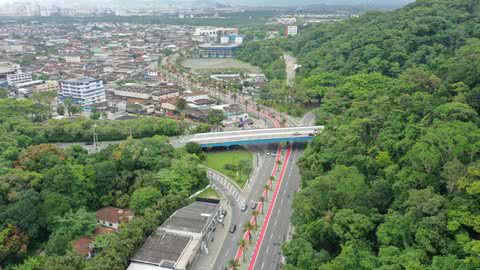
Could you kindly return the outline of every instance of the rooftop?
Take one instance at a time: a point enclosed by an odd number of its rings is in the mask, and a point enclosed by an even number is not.
[[[160,228],[188,232],[201,233],[203,229],[206,225],[215,212],[218,206],[218,204],[202,202],[197,201],[187,206],[176,211]]]
[[[126,221],[130,220],[133,216],[133,214],[132,210],[128,209],[123,209],[112,207],[104,207],[96,212],[96,217],[98,220],[102,220],[114,223],[118,223],[121,221]]]
[[[199,48],[213,48],[220,49],[218,48],[232,49],[237,48],[241,45],[237,44],[219,44],[206,43],[198,45]]]
[[[148,238],[137,252],[131,259],[131,261],[135,261],[163,266],[173,266],[179,258],[184,250],[187,246],[190,240],[190,237],[176,235],[161,231],[157,232],[148,237]]]
[[[81,77],[83,78],[73,79],[66,80],[63,82],[70,83],[81,83],[85,84],[94,82],[98,81],[97,79],[89,77]]]

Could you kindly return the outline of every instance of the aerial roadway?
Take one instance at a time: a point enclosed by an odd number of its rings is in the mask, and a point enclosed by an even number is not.
[[[242,207],[231,196],[227,196],[232,206],[231,224],[235,224],[240,228],[234,233],[228,234],[223,242],[212,269],[225,269],[228,265],[228,261],[234,258],[240,259],[242,265],[241,269],[278,270],[283,260],[281,249],[282,244],[288,239],[292,229],[290,222],[292,211],[292,202],[294,193],[300,189],[300,176],[299,169],[296,165],[298,158],[302,155],[304,146],[302,142],[309,140],[324,128],[321,126],[311,126],[314,121],[314,113],[309,113],[302,120],[300,127],[279,128],[200,134],[190,139],[202,145],[214,145],[224,146],[228,142],[234,143],[239,142],[256,144],[246,146],[260,158],[260,164],[251,177],[250,188],[246,188],[243,195],[248,204],[248,209],[244,212],[240,211]],[[251,204],[258,201],[261,196],[265,182],[272,174],[276,174],[279,182],[278,188],[273,192],[271,209],[266,209],[265,221],[255,234],[255,240],[249,248],[246,262],[242,261],[238,251],[238,244],[245,235],[241,228],[251,217]],[[278,142],[290,141],[297,141],[298,138],[305,138],[284,148],[279,147]],[[274,118],[269,118],[270,126],[278,127],[280,123]],[[288,126],[299,125],[289,121]],[[269,141],[274,137],[275,141]]]
[[[235,131],[219,132],[196,134],[188,142],[195,142],[199,144],[203,147],[216,147],[238,145],[261,144],[289,142],[302,142],[309,141],[323,129],[323,126],[305,126],[301,127],[276,128],[262,129],[247,130]]]

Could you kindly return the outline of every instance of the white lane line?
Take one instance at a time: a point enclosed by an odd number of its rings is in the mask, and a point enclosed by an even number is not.
[[[278,220],[275,220],[274,224],[274,228],[276,225]]]
[[[265,264],[265,260],[262,264],[261,269],[263,269]]]
[[[270,246],[268,246],[266,250],[266,253],[264,254],[268,255],[269,250]]]

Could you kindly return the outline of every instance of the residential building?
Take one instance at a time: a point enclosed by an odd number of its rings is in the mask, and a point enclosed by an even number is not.
[[[68,63],[81,63],[81,57],[79,56],[65,56],[64,58],[67,64]]]
[[[112,207],[104,207],[96,212],[96,218],[98,223],[102,226],[110,228],[116,230],[114,231],[118,231],[119,225],[122,222],[127,222],[131,220],[134,216],[132,210],[128,209],[123,209]]]
[[[298,27],[295,25],[289,25],[287,26],[286,27],[286,36],[294,36],[298,34]]]
[[[72,249],[78,254],[82,256],[87,259],[88,259],[92,258],[95,254],[95,248],[93,243],[96,237],[100,235],[111,233],[115,232],[116,231],[110,228],[101,227],[97,227],[93,235],[91,236],[85,236],[71,242]]]
[[[209,99],[209,97],[208,92],[198,91],[194,91],[196,92],[186,93],[181,97],[187,101],[187,103],[193,103],[197,100],[204,99]]]
[[[208,253],[208,248],[212,233],[218,221],[220,209],[218,200],[211,200],[197,199],[197,201],[187,206],[176,211],[172,216],[151,235],[147,239],[130,260],[130,264],[127,270],[189,270],[193,261],[200,252]]]
[[[16,89],[20,92],[30,94],[34,93],[51,92],[58,92],[59,89],[57,81],[51,80],[46,81],[44,80],[34,80],[36,81],[32,81],[23,83],[19,83],[15,85]]]
[[[105,102],[106,100],[105,89],[102,80],[98,80],[93,78],[86,77],[79,79],[73,79],[60,82],[60,88],[59,95],[62,100],[68,98],[72,98],[74,103],[83,106],[88,106],[93,104]]]
[[[7,83],[10,86],[15,86],[18,84],[22,83],[31,82],[32,80],[32,73],[30,72],[17,72],[15,73],[6,75]]]
[[[242,106],[243,105],[235,104],[226,104],[228,105],[223,105],[213,106],[212,109],[222,110],[224,113],[225,118],[222,122],[222,125],[227,126],[231,126],[239,124],[242,124],[248,121],[249,118],[248,113],[245,112]]]
[[[20,71],[20,65],[10,62],[0,62],[0,79],[6,79],[6,77],[8,74],[12,74],[16,73]]]

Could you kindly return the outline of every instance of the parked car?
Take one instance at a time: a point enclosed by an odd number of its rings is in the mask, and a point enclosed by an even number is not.
[[[252,201],[251,204],[251,209],[256,209],[258,204],[257,202]]]
[[[237,225],[236,224],[232,224],[229,229],[230,234],[231,233],[234,233],[236,231]]]
[[[245,204],[241,206],[241,211],[246,211],[248,207],[248,206],[245,202]]]
[[[221,212],[222,215],[225,216],[227,215],[227,210],[223,209]]]

